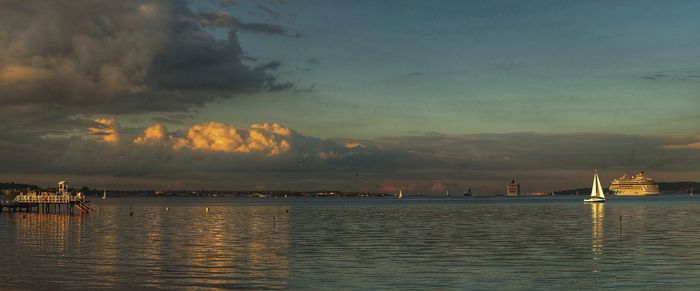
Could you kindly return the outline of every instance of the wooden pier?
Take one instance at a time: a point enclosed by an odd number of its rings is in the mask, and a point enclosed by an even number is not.
[[[81,213],[88,213],[97,211],[98,207],[88,201],[79,191],[76,195],[72,195],[68,187],[68,183],[64,180],[58,182],[57,192],[41,191],[28,191],[16,197],[10,201],[0,201],[0,212],[8,211],[9,212],[26,212],[49,213],[60,213],[73,214],[76,212]]]
[[[5,211],[10,212],[26,212],[49,213],[64,213],[68,214],[83,213],[88,213],[97,211],[97,207],[89,201],[81,199],[77,199],[72,197],[64,197],[56,195],[49,195],[45,196],[18,196],[15,200],[9,201],[0,201],[0,213]]]

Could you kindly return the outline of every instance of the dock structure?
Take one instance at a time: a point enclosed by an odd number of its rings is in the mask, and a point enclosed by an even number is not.
[[[0,212],[8,211],[9,212],[27,212],[50,213],[64,213],[68,214],[83,213],[88,213],[97,211],[97,207],[89,201],[79,192],[73,196],[68,190],[67,182],[60,180],[58,190],[56,193],[44,191],[39,192],[31,191],[19,195],[12,200],[8,201],[0,201]]]

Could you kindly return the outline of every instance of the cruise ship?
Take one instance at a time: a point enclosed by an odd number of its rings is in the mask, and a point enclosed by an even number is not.
[[[658,186],[652,178],[647,177],[643,171],[631,177],[624,175],[622,177],[612,180],[609,189],[612,192],[616,195],[623,196],[635,196],[656,195],[660,194]]]

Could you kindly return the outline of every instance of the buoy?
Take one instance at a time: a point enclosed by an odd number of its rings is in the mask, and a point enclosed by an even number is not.
[[[164,209],[167,211],[170,209],[167,207]]]

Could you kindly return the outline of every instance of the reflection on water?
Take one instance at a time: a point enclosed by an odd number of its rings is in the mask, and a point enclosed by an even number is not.
[[[574,289],[597,289],[614,287],[660,289],[691,288],[700,285],[700,249],[696,246],[700,237],[700,196],[660,197],[648,199],[611,199],[605,204],[584,205],[578,198],[414,199],[209,199],[162,198],[126,199],[115,198],[99,201],[100,213],[81,216],[23,213],[0,213],[0,249],[3,259],[0,269],[0,288],[25,289],[87,288],[240,289],[306,289],[310,287],[333,289],[519,289],[544,289],[553,286],[568,286]],[[605,211],[608,217],[624,217],[624,228],[608,224],[605,232]],[[133,216],[129,216],[129,207],[133,207]]]
[[[603,236],[604,214],[605,207],[603,203],[590,203],[591,211],[591,219],[592,231],[591,252],[592,250],[594,260],[598,260],[602,254],[603,250]]]
[[[254,207],[212,206],[195,203],[170,206],[168,211],[161,205],[135,206],[133,201],[113,199],[108,203],[104,201],[99,213],[81,216],[28,213],[2,213],[0,224],[3,235],[0,239],[0,247],[10,263],[0,267],[0,280],[8,286],[23,287],[29,281],[38,289],[55,288],[54,284],[64,284],[68,287],[97,288],[115,286],[136,287],[203,288],[285,288],[289,270],[288,255],[289,249],[286,207],[270,206]],[[18,264],[16,269],[8,268],[12,261]],[[134,216],[129,216],[129,207],[133,207]]]

